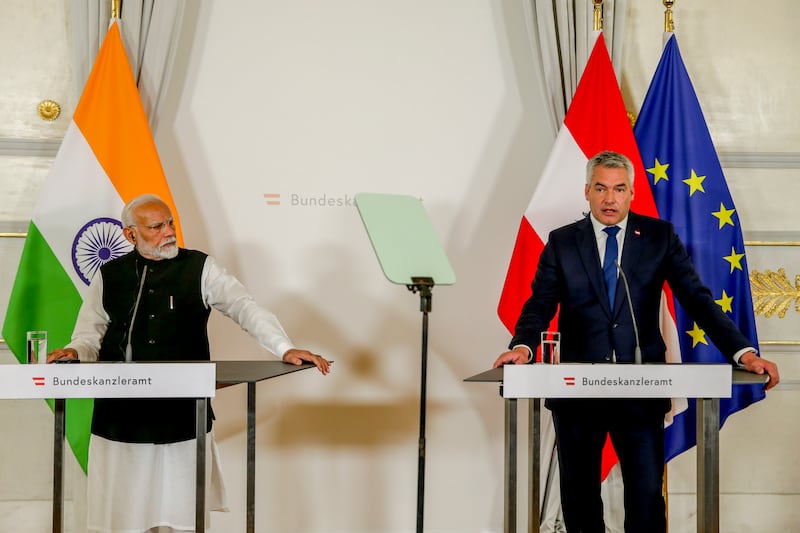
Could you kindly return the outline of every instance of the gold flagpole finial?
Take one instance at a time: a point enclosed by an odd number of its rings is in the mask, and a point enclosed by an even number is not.
[[[664,26],[664,31],[668,33],[674,32],[674,24],[672,8],[675,0],[663,0],[663,4],[666,9],[665,13]]]
[[[603,29],[603,25],[602,8],[603,0],[593,0],[594,10],[594,31],[600,31]]]
[[[116,19],[120,18],[120,0],[111,0],[111,17],[112,19]]]

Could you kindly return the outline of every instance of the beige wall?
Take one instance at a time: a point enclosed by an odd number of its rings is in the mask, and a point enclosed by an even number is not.
[[[361,191],[410,194],[422,198],[459,279],[453,287],[435,287],[430,321],[425,531],[457,533],[502,530],[502,404],[495,387],[463,383],[464,378],[486,369],[509,339],[494,313],[518,223],[553,141],[519,0],[451,0],[391,2],[270,1],[190,2],[177,63],[155,139],[181,215],[187,245],[209,251],[250,288],[259,301],[276,312],[297,344],[323,353],[336,361],[330,377],[305,372],[258,385],[257,531],[362,533],[412,531],[415,525],[421,316],[417,296],[384,280],[354,206],[312,207],[307,204],[324,196],[345,202]],[[789,91],[797,84],[797,15],[788,1],[730,1],[679,2],[675,17],[681,49],[724,163],[746,234],[781,240],[795,231],[800,108]],[[792,308],[785,319],[759,317],[760,339],[784,343],[763,345],[764,353],[781,364],[788,385],[730,420],[722,432],[722,531],[791,531],[800,521],[800,471],[791,446],[800,436],[794,414],[800,359],[792,345],[798,313]],[[49,452],[49,414],[40,404],[0,403],[0,419],[16,430],[0,438],[0,531],[45,531],[47,527],[48,463],[7,460],[22,452],[44,459]],[[29,107],[56,92],[70,110],[70,72],[62,68],[52,84],[54,65],[14,59],[7,71],[26,73],[2,80],[0,137],[58,138],[67,118],[43,125]],[[214,405],[232,512],[212,516],[212,532],[244,530],[244,388],[220,390]],[[637,112],[661,51],[662,2],[630,0],[621,84],[630,111]],[[50,1],[10,3],[30,25],[1,23],[0,37],[19,43],[35,58],[62,52],[67,33]],[[2,220],[11,227],[26,218],[50,159],[23,157],[0,138],[0,183],[15,195]],[[694,531],[694,452],[672,461],[669,470],[671,532]],[[218,359],[270,358],[223,316],[211,322],[212,348]],[[790,280],[797,272],[794,247],[747,246],[751,269],[786,268]],[[22,239],[1,239],[0,295],[6,300]],[[267,206],[262,194],[280,193],[281,206]]]

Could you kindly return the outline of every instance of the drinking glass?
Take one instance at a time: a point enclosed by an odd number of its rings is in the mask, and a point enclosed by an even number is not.
[[[542,363],[547,364],[560,364],[560,332],[554,331],[543,331],[541,334],[541,343]]]
[[[44,365],[47,361],[47,331],[28,331],[26,336],[27,346],[27,364],[34,364],[39,363]]]

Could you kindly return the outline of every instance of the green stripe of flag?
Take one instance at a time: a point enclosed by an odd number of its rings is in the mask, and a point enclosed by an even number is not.
[[[20,363],[26,363],[26,332],[36,330],[48,331],[48,349],[62,347],[70,341],[71,335],[82,300],[78,291],[38,229],[32,221],[29,228],[7,310],[2,332],[7,344]],[[67,401],[66,431],[68,440],[82,468],[86,471],[88,456],[88,441],[93,401],[80,399]]]

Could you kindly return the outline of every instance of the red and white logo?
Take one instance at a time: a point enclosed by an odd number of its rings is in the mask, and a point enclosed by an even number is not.
[[[574,386],[575,384],[575,377],[567,376],[563,377],[563,378],[565,385],[570,386]]]
[[[45,384],[45,377],[34,376],[32,379],[36,387],[37,386],[44,386]]]

